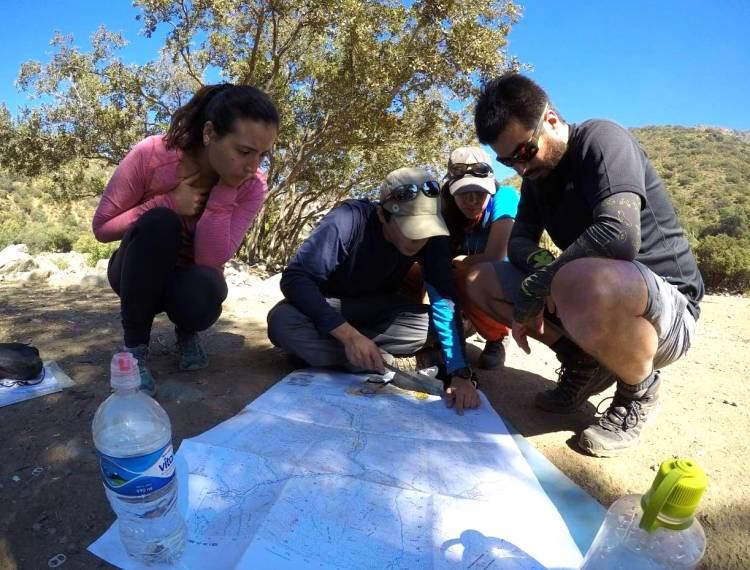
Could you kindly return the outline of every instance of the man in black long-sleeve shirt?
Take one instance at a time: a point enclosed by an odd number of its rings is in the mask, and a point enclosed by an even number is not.
[[[479,306],[503,322],[512,323],[513,337],[528,352],[527,336],[534,336],[554,348],[563,364],[557,388],[537,395],[536,403],[543,410],[572,413],[590,396],[617,382],[614,400],[602,417],[579,436],[579,447],[595,456],[614,456],[635,444],[657,404],[660,381],[658,369],[680,358],[690,347],[704,290],[698,267],[662,183],[638,142],[623,127],[606,120],[591,120],[578,124],[566,124],[537,83],[513,72],[487,83],[476,105],[475,122],[479,139],[492,147],[500,162],[515,169],[523,179],[519,208],[508,246],[509,263],[476,268],[469,294]],[[538,245],[544,229],[562,252],[556,259]]]
[[[380,187],[380,205],[360,200],[349,200],[329,212],[302,245],[282,274],[281,288],[286,299],[271,310],[268,316],[268,335],[272,342],[314,366],[339,366],[351,369],[384,372],[384,359],[393,354],[412,354],[425,345],[431,323],[439,340],[449,403],[455,403],[456,411],[479,406],[479,399],[465,355],[465,347],[457,294],[452,276],[448,232],[440,213],[439,186],[425,171],[414,168],[402,168],[390,173]],[[431,304],[425,305],[400,296],[397,291],[415,260],[421,265]]]

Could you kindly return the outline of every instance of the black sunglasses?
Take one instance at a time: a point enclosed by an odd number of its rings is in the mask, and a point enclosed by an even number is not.
[[[380,201],[385,202],[389,200],[393,200],[397,202],[407,202],[415,199],[420,191],[426,196],[432,198],[439,196],[440,192],[440,187],[437,181],[429,180],[421,184],[405,184],[393,188],[389,194]]]
[[[539,149],[538,142],[541,135],[544,122],[549,106],[546,103],[537,125],[529,140],[518,145],[513,153],[510,157],[497,157],[498,162],[506,166],[511,167],[518,163],[523,163],[530,162],[536,155]]]
[[[27,380],[5,379],[0,379],[0,387],[4,387],[8,388],[16,386],[30,386],[40,384],[44,380],[46,373],[44,366],[39,375],[35,378]]]
[[[462,163],[454,163],[449,165],[448,178],[454,181],[468,175],[478,177],[487,177],[493,174],[493,169],[489,164],[481,162],[468,164]]]

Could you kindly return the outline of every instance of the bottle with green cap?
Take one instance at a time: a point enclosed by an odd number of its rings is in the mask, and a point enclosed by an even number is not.
[[[694,569],[705,552],[705,535],[701,525],[694,515],[708,481],[706,475],[696,463],[689,459],[671,459],[662,463],[650,489],[645,495],[627,495],[617,500],[610,508],[584,560],[581,570],[638,570]]]

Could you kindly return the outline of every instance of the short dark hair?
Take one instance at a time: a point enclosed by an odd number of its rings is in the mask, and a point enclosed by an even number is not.
[[[547,94],[539,85],[532,80],[515,72],[509,72],[490,81],[483,86],[475,107],[474,121],[478,139],[483,144],[492,144],[506,128],[511,119],[515,119],[528,129],[533,129],[537,124],[545,106],[549,101]]]
[[[206,122],[210,120],[217,135],[221,137],[233,131],[235,119],[251,119],[274,125],[278,128],[279,122],[279,114],[273,102],[267,94],[253,86],[224,83],[201,87],[187,103],[178,109],[173,115],[165,138],[167,147],[189,151],[202,147],[203,129]]]

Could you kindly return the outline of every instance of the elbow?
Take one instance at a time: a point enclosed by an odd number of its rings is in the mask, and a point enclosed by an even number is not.
[[[639,235],[633,235],[629,233],[625,233],[616,241],[611,246],[612,257],[619,260],[631,261],[636,258],[640,250],[641,240]]]
[[[215,252],[209,255],[205,253],[199,252],[196,251],[194,261],[196,265],[201,265],[215,268],[216,269],[222,270],[225,264],[231,259],[232,255],[225,252]]]
[[[292,287],[292,279],[288,272],[285,270],[283,270],[279,285],[281,291],[285,298],[289,298]]]
[[[92,231],[94,236],[96,240],[102,243],[106,243],[116,240],[110,236],[103,228],[100,224],[94,223],[92,226]]]

